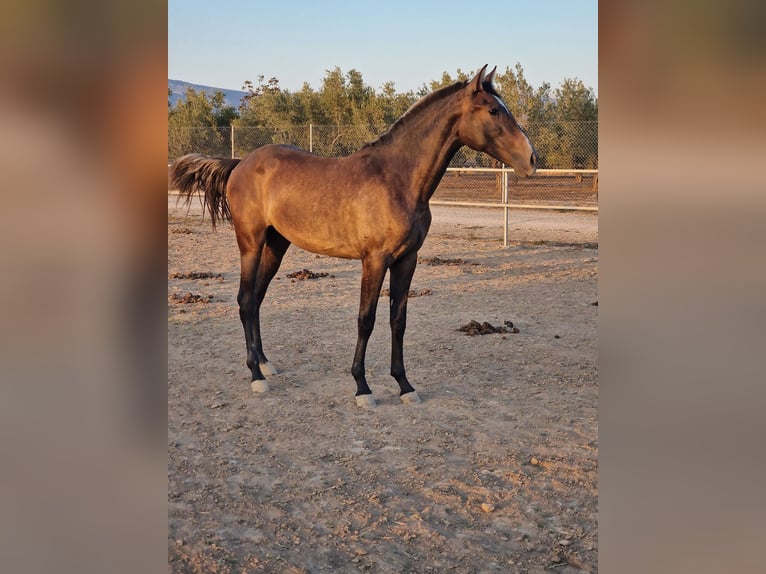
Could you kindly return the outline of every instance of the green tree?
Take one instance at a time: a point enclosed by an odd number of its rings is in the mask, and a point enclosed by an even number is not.
[[[332,70],[327,70],[320,89],[319,96],[319,100],[325,113],[331,124],[335,126],[339,130],[350,122],[351,118],[349,99],[346,89],[346,82],[345,77],[340,68],[337,67]]]
[[[359,145],[354,145],[360,137],[358,133],[359,123],[355,126],[354,121],[361,121],[358,110],[355,118],[353,101],[351,96],[350,83],[354,81],[358,101],[364,101],[365,97],[363,81],[360,74],[355,71],[350,77],[350,81],[347,81],[347,77],[338,66],[331,70],[327,70],[318,95],[318,99],[329,125],[332,126],[332,133],[329,141],[321,145],[315,150],[326,155],[345,155],[356,149]]]
[[[254,87],[251,81],[246,81],[243,87],[249,92],[242,98],[239,114],[240,118],[239,125],[263,126],[280,128],[291,121],[289,105],[289,93],[280,89],[279,80],[275,77],[270,78],[268,82],[264,82],[264,75],[258,75],[258,85]]]
[[[220,129],[225,123],[230,115],[233,108],[224,105],[224,96],[223,92],[217,92],[212,98],[203,91],[198,92],[189,86],[186,91],[185,98],[178,101],[174,107],[169,110],[168,125],[168,149],[169,159],[173,159],[187,153],[197,152],[213,155],[226,155],[228,151],[228,141],[224,134],[225,130]]]
[[[586,87],[581,80],[567,78],[555,91],[555,100],[550,128],[554,135],[557,145],[550,152],[548,162],[554,167],[595,168],[598,163],[598,104],[592,89]]]
[[[555,94],[556,105],[555,110],[557,119],[564,121],[596,121],[598,118],[598,104],[592,89],[586,87],[580,79],[574,78],[566,78],[562,83],[559,88],[556,89]]]
[[[414,104],[418,99],[413,90],[402,94],[396,91],[394,82],[386,82],[382,87],[381,93],[377,97],[379,107],[382,113],[382,121],[385,126],[390,126]]]
[[[237,111],[233,106],[226,104],[225,99],[225,94],[220,91],[216,91],[211,99],[213,118],[216,126],[221,127],[226,127],[231,126],[233,122],[239,115]]]
[[[507,67],[504,72],[497,73],[494,81],[495,87],[517,120],[523,125],[533,122],[542,121],[550,114],[552,103],[549,83],[543,83],[539,88],[535,89],[529,84],[525,77],[522,65],[517,62],[513,70]]]
[[[169,98],[169,156],[192,151],[228,154],[230,145],[227,127],[233,125],[235,130],[236,154],[242,155],[266,143],[286,143],[309,148],[309,123],[314,125],[314,151],[324,155],[344,155],[355,150],[387,129],[420,97],[442,87],[470,79],[476,72],[444,71],[439,79],[422,85],[418,91],[397,92],[394,82],[386,82],[378,91],[365,84],[362,73],[354,68],[345,73],[336,67],[327,71],[318,90],[305,83],[300,91],[292,92],[280,87],[278,78],[259,75],[256,82],[246,81],[243,87],[247,92],[237,109],[226,105],[223,93],[207,94],[188,89],[185,99],[171,107]],[[596,167],[598,159],[597,138],[598,103],[593,91],[576,78],[564,80],[554,91],[547,81],[535,88],[528,82],[520,62],[500,72],[495,75],[495,87],[521,125],[525,128],[538,151],[539,167]],[[457,156],[455,165],[493,165],[487,156],[464,147]]]
[[[470,73],[467,73],[458,68],[454,77],[449,72],[444,71],[440,79],[431,81],[427,84],[423,84],[417,93],[417,97],[422,97],[433,91],[453,84],[458,81],[466,81],[474,76],[478,71]]]

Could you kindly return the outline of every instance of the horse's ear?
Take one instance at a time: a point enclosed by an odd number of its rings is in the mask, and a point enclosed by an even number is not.
[[[472,89],[473,93],[477,93],[483,90],[483,74],[487,67],[487,64],[485,64],[471,82]]]
[[[494,91],[493,84],[494,77],[497,69],[497,65],[490,72],[483,80],[482,85],[485,91]]]

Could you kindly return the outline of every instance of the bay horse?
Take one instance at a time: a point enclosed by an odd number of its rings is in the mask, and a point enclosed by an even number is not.
[[[532,176],[536,169],[536,151],[492,84],[496,68],[485,76],[486,64],[473,79],[438,89],[417,101],[382,136],[345,157],[323,157],[286,145],[264,145],[241,159],[210,158],[197,154],[183,156],[173,164],[171,183],[187,206],[197,192],[201,191],[202,208],[210,212],[213,228],[220,219],[232,221],[241,257],[241,274],[238,298],[240,318],[244,329],[252,391],[261,393],[270,389],[264,377],[277,374],[263,351],[260,328],[260,306],[287,250],[292,243],[307,251],[334,257],[362,260],[362,272],[357,341],[351,371],[357,387],[356,403],[369,409],[377,404],[365,377],[365,353],[375,322],[378,299],[386,273],[390,271],[390,325],[392,334],[391,373],[400,387],[400,400],[405,403],[421,402],[405,373],[403,350],[408,294],[420,250],[431,224],[429,201],[453,156],[464,145],[512,166],[519,177]]]

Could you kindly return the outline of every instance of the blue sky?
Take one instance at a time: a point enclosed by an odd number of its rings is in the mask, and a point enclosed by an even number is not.
[[[597,59],[597,0],[501,0],[494,2],[439,0],[396,0],[363,2],[359,0],[168,0],[168,78],[229,89],[240,89],[245,80],[256,82],[259,75],[278,77],[281,87],[296,92],[306,82],[318,90],[327,70],[339,66],[344,73],[353,68],[361,72],[365,83],[376,89],[391,80],[399,92],[414,90],[448,72],[476,70],[486,63],[502,70],[521,62],[526,79],[535,87],[546,81],[556,88],[564,78],[577,77],[598,94]]]

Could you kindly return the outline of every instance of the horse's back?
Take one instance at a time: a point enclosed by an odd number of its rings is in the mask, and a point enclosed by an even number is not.
[[[237,203],[246,199],[252,201],[257,196],[266,197],[259,191],[265,187],[273,187],[275,178],[277,183],[290,179],[290,173],[295,174],[301,164],[312,163],[311,159],[319,157],[293,146],[278,144],[271,144],[258,148],[245,156],[230,177],[227,191],[230,201]]]
[[[243,158],[242,163],[249,167],[251,163],[253,168],[260,168],[265,171],[266,168],[277,169],[284,166],[292,168],[304,166],[309,167],[315,164],[325,163],[329,160],[334,160],[338,158],[330,158],[321,156],[291,145],[283,144],[270,144],[258,148]]]
[[[243,229],[250,224],[260,229],[271,226],[291,242],[308,251],[332,256],[358,259],[369,251],[396,252],[402,244],[411,244],[412,225],[422,217],[405,205],[396,189],[400,182],[392,179],[392,170],[387,170],[380,164],[386,161],[367,151],[337,158],[322,157],[287,145],[270,145],[259,148],[244,158],[230,179],[228,193],[234,225]],[[420,236],[415,242],[422,243]]]

